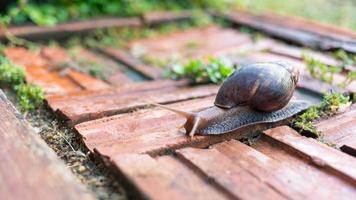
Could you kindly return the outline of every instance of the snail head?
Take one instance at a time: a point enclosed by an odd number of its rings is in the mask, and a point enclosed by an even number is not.
[[[187,121],[186,122],[184,125],[185,128],[190,137],[193,137],[199,128],[200,127],[206,122],[205,120],[198,116],[194,113],[189,112],[180,110],[164,105],[156,103],[152,101],[150,101],[149,104],[154,105],[161,108],[174,112],[186,118]]]

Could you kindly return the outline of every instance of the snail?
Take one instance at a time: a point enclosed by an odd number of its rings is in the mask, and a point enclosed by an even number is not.
[[[276,122],[292,116],[301,111],[307,109],[309,105],[307,102],[294,100],[290,101],[292,97],[298,81],[299,73],[297,69],[287,63],[281,62],[267,62],[263,63],[254,63],[245,65],[235,70],[224,82],[219,89],[215,99],[214,106],[195,113],[175,109],[164,105],[151,103],[162,108],[167,109],[184,116],[187,120],[184,127],[192,138],[195,134],[205,135],[220,134],[231,132],[241,127],[253,124],[268,123]]]

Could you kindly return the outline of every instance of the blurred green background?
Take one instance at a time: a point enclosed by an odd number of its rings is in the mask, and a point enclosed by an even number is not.
[[[336,25],[342,27],[356,30],[356,0],[41,0],[21,0],[17,1],[11,0],[1,0],[0,5],[0,10],[3,21],[7,21],[11,18],[11,24],[21,24],[31,22],[41,25],[50,26],[71,20],[84,19],[101,16],[135,16],[147,12],[158,10],[175,10],[177,11],[185,9],[211,9],[224,11],[228,11],[236,9],[245,9],[255,13],[270,11],[285,15],[295,15],[322,22]]]

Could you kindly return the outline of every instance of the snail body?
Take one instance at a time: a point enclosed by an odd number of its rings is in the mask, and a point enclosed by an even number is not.
[[[293,67],[285,63],[277,62],[273,63],[255,63],[244,66],[237,70],[230,76],[226,80],[220,88],[215,99],[214,106],[195,113],[178,110],[167,106],[153,103],[153,104],[175,112],[185,117],[187,120],[184,127],[191,137],[195,134],[207,135],[214,134],[222,134],[230,132],[247,125],[255,124],[276,122],[292,116],[308,107],[307,102],[297,101],[290,101],[295,89],[299,75],[298,71]]]

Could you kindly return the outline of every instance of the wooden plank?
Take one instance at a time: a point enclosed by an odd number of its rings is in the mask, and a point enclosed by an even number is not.
[[[80,46],[76,46],[66,50],[66,49],[59,47],[45,47],[41,48],[41,55],[52,65],[67,65],[71,67],[80,72],[84,71],[89,72],[94,67],[100,69],[102,74],[107,80],[111,84],[116,85],[120,85],[132,82],[130,78],[124,74],[124,66],[119,66],[119,64],[108,58],[96,53],[90,51]],[[80,80],[75,80],[83,85]],[[100,85],[106,84],[103,81]],[[98,83],[100,80],[97,80]]]
[[[92,51],[80,46],[76,46],[68,50],[72,55],[72,59],[75,63],[80,65],[83,70],[88,71],[94,68],[98,68],[106,81],[113,85],[118,86],[130,83],[134,81],[125,74],[128,73],[128,69],[124,66],[103,55],[98,52]]]
[[[182,127],[186,119],[170,111],[158,108],[148,109],[139,110],[135,112],[122,114],[82,123],[75,126],[75,130],[83,137],[83,141],[89,149],[105,156],[111,157],[118,154],[129,153],[148,153],[152,155],[160,154],[188,146],[194,146],[205,147],[225,140],[231,138],[241,138],[255,134],[259,131],[282,124],[286,124],[289,119],[283,120],[281,122],[270,124],[263,124],[247,126],[241,128],[233,132],[216,136],[196,136],[193,138],[188,137]],[[188,111],[197,111],[213,105],[214,97],[209,97],[180,102],[170,105],[175,108]]]
[[[143,91],[157,90],[167,88],[176,88],[187,85],[189,83],[184,80],[180,81],[166,80],[158,80],[154,81],[151,81],[135,83],[127,84],[116,87],[112,87],[111,89],[107,89],[98,91],[83,91],[72,93],[65,95],[53,95],[46,98],[46,100],[49,105],[54,111],[69,104],[74,103],[78,101],[83,101],[87,100],[91,101],[90,98],[105,98],[105,96],[115,94],[120,94],[124,95],[134,93],[145,92]]]
[[[72,80],[67,77],[63,76],[59,73],[54,71],[50,71],[49,72],[48,67],[38,67],[35,66],[31,67],[26,67],[26,81],[29,83],[34,84],[39,86],[44,90],[46,95],[61,95],[74,92],[78,92],[83,90],[83,88]]]
[[[295,28],[296,29],[300,29],[313,32],[317,32],[319,34],[329,36],[327,35],[332,35],[336,37],[344,38],[345,37],[352,38],[356,38],[356,32],[352,30],[333,25],[321,23],[316,21],[308,20],[308,19],[296,16],[284,16],[276,14],[272,12],[268,12],[263,15],[263,18],[265,18],[276,23],[289,27]]]
[[[192,18],[192,12],[190,11],[181,11],[177,12],[165,11],[156,11],[154,12],[144,13],[142,17],[144,23],[148,25],[153,25],[170,22],[175,22],[184,20],[188,20]]]
[[[10,27],[9,30],[10,33],[15,36],[32,40],[57,39],[63,39],[68,37],[74,34],[83,34],[102,28],[117,27],[138,26],[142,25],[139,19],[135,17],[130,18],[109,18],[93,19],[82,21],[76,21],[55,25],[57,26],[49,27],[32,25],[22,26],[18,26]],[[0,40],[5,40],[6,38],[5,32],[0,31]]]
[[[303,61],[305,55],[306,56],[319,61],[327,65],[337,67],[342,67],[342,73],[346,73],[352,71],[356,71],[356,66],[349,65],[345,66],[344,66],[343,62],[333,57],[330,53],[324,52],[324,53],[302,48],[289,45],[285,45],[280,43],[275,43],[277,44],[273,46],[273,48],[268,49],[268,52],[270,52],[274,54],[284,56]]]
[[[47,59],[41,56],[39,52],[31,52],[24,48],[19,48],[15,47],[13,48],[6,48],[4,51],[5,56],[9,59],[14,63],[25,68],[26,74],[26,81],[30,83],[35,84],[43,88],[46,94],[63,94],[71,92],[77,92],[83,89],[71,80],[63,76],[57,72],[49,70],[49,67]]]
[[[107,89],[111,88],[110,85],[101,80],[80,72],[73,70],[68,70],[67,74],[69,78],[70,78],[79,85],[86,90],[98,90]]]
[[[289,184],[287,188],[303,192],[304,195],[329,199],[338,199],[342,198],[346,199],[355,194],[354,184],[341,178],[322,167],[317,166],[312,162],[304,157],[299,153],[293,150],[281,143],[272,139],[265,135],[262,135],[260,139],[252,145],[252,147],[267,156],[271,158],[281,165],[284,165],[287,173],[276,174],[281,178],[286,177],[287,179],[293,177],[289,174],[298,174],[292,179],[297,180],[301,180],[299,185]],[[321,182],[324,187],[319,187]],[[279,173],[278,169],[274,172]]]
[[[163,69],[145,64],[143,63],[139,60],[135,58],[128,53],[121,49],[116,48],[112,48],[108,47],[110,48],[101,49],[101,52],[107,55],[113,59],[118,61],[124,64],[148,78],[153,79],[158,79],[162,78],[163,74]]]
[[[348,109],[345,112],[324,120],[319,121],[315,125],[318,131],[320,131],[322,135],[322,139],[328,142],[337,145],[335,146],[342,149],[340,150],[345,150],[353,155],[356,150],[355,146],[356,140],[356,106],[352,106],[352,107]]]
[[[168,156],[159,157],[155,159],[147,155],[129,154],[124,155],[119,155],[114,158],[114,163],[120,172],[120,176],[124,177],[128,189],[129,195],[133,198],[155,199],[159,200],[170,199],[174,200],[187,199],[203,199],[201,200],[209,199],[213,200],[218,199],[229,199],[223,194],[219,193],[216,189],[211,186],[191,170],[175,159]]]
[[[140,53],[136,53],[135,57],[145,57],[147,56],[167,63],[178,60],[186,61],[193,58],[203,58],[207,56],[222,56],[235,51],[246,46],[248,46],[253,43],[250,37],[246,34],[241,33],[236,30],[227,28],[223,28],[213,25],[203,27],[193,28],[183,31],[179,31],[164,35],[159,35],[155,37],[145,38],[132,41],[130,45],[131,52],[135,52],[135,49],[140,49]],[[204,37],[200,36],[204,35]]]
[[[23,66],[26,70],[26,81],[30,83],[35,84],[42,87],[46,93],[46,95],[63,94],[85,90],[101,90],[111,88],[108,84],[103,81],[81,72],[69,68],[61,70],[57,69],[59,65],[70,65],[74,61],[63,48],[57,47],[43,47],[40,52],[32,52],[24,48],[9,48],[5,49],[5,55],[16,64]]]
[[[35,67],[33,66],[42,67],[47,66],[47,60],[40,55],[39,52],[28,51],[28,50],[22,47],[8,47],[4,49],[4,55],[15,64],[22,66]]]
[[[63,163],[57,158],[55,154],[34,131],[27,123],[21,114],[19,114],[7,99],[2,91],[0,91],[0,144],[0,181],[1,179],[0,195],[2,199],[75,199],[94,199],[76,179]]]
[[[264,132],[264,134],[272,139],[284,144],[286,149],[288,148],[298,153],[298,154],[314,164],[315,165],[322,168],[330,173],[334,174],[340,178],[354,185],[356,184],[356,159],[335,149],[329,147],[324,144],[318,142],[313,139],[300,136],[297,132],[290,128],[286,126],[282,126]]]
[[[143,109],[132,113],[122,114],[81,123],[75,126],[75,129],[84,139],[85,144],[92,150],[101,145],[109,144],[111,141],[114,145],[115,140],[124,141],[128,144],[130,138],[155,132],[162,132],[162,130],[169,130],[171,126],[176,129],[184,123],[185,119],[170,111],[157,108],[153,108],[149,109]],[[181,102],[170,105],[178,109],[189,111],[211,106],[215,98],[211,97],[206,98]],[[139,148],[147,148],[146,144],[139,147],[135,150],[139,152]],[[175,136],[172,133],[171,137]]]
[[[127,75],[123,72],[121,71],[116,71],[116,72],[107,78],[107,81],[111,84],[115,86],[120,86],[125,84],[129,84],[133,82],[133,80]]]
[[[64,49],[58,47],[54,48],[49,48],[45,47],[39,52],[32,52],[24,48],[6,48],[4,54],[13,62],[24,67],[26,71],[26,81],[30,83],[35,84],[43,88],[46,94],[46,95],[63,94],[85,90],[97,90],[106,89],[110,87],[107,83],[83,73],[75,71],[69,68],[61,70],[55,69],[59,65],[65,65],[71,62],[71,58]]]
[[[355,189],[351,183],[339,179],[339,177],[330,174],[322,169],[315,166],[310,166],[307,161],[300,159],[295,152],[281,151],[282,152],[274,151],[272,152],[274,146],[270,146],[264,143],[259,145],[267,150],[260,152],[246,145],[233,140],[228,142],[215,145],[213,148],[221,152],[226,156],[233,160],[235,165],[241,166],[250,173],[259,178],[258,179],[274,188],[282,194],[286,196],[290,199],[305,199],[312,196],[322,199],[335,199],[351,197],[356,193]],[[295,163],[289,157],[290,154],[297,157]],[[277,154],[284,156],[280,159],[275,159]],[[321,182],[323,184],[323,188],[319,188]],[[259,143],[260,139],[256,142]],[[269,153],[265,153],[269,150]],[[276,155],[272,155],[274,152]]]
[[[137,93],[125,94],[119,93],[115,93],[107,95],[100,95],[98,99],[94,96],[90,99],[82,101],[77,101],[70,104],[68,102],[62,107],[58,109],[58,114],[69,120],[71,125],[86,121],[96,119],[102,117],[131,111],[135,109],[141,108],[149,104],[148,100],[160,103],[168,103],[202,97],[211,96],[217,93],[218,86],[214,85],[207,85],[205,86],[175,88],[169,87],[151,91],[144,91]]]
[[[50,63],[53,65],[54,64],[62,64],[71,62],[71,56],[67,53],[65,49],[60,47],[42,47],[40,51],[40,55]]]
[[[245,169],[238,165],[237,165],[230,159],[215,149],[200,149],[186,148],[177,151],[178,155],[186,162],[187,162],[194,167],[196,171],[199,171],[209,178],[209,180],[218,184],[222,186],[229,193],[237,199],[287,199],[287,197],[280,193],[274,188],[270,186],[258,177],[255,176]]]
[[[308,26],[290,26],[293,20],[286,20],[286,17],[282,17],[278,22],[276,19],[271,20],[262,15],[263,16],[257,16],[246,12],[240,11],[242,12],[237,12],[221,14],[213,14],[216,16],[222,17],[236,24],[248,26],[278,38],[302,45],[303,46],[325,50],[343,49],[344,50],[352,53],[356,53],[356,41],[354,36],[349,34],[334,34],[334,31],[316,31],[319,27],[311,27],[305,28]]]
[[[327,53],[323,53],[304,48],[287,45],[280,43],[276,43],[273,47],[273,48],[268,49],[268,52],[270,52],[274,54],[285,56],[295,59],[299,60],[303,60],[303,55],[308,56],[321,62],[325,64],[334,66],[338,66],[342,65],[342,62],[333,57],[328,55]]]

